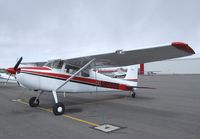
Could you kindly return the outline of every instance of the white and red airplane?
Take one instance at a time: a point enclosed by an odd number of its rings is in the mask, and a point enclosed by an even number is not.
[[[52,92],[55,102],[53,109],[53,113],[56,115],[62,115],[65,111],[65,105],[57,100],[57,93],[61,92],[65,93],[74,92],[95,92],[97,89],[99,92],[120,91],[125,91],[132,92],[132,97],[135,97],[135,89],[140,88],[146,88],[144,87],[138,87],[138,81],[137,83],[138,75],[138,70],[137,66],[129,66],[125,78],[121,79],[108,77],[98,72],[98,67],[115,67],[133,65],[143,63],[168,59],[180,57],[187,56],[191,55],[195,53],[191,47],[187,44],[180,42],[172,42],[174,43],[154,47],[145,49],[134,50],[126,51],[118,50],[113,53],[101,54],[63,60],[56,60],[47,62],[44,66],[38,67],[19,67],[22,60],[22,56],[13,68],[8,68],[7,71],[11,74],[15,74],[16,79],[19,84],[23,87],[33,90],[38,91],[38,96],[30,98],[29,103],[30,107],[37,107],[39,104],[39,99],[43,92]]]

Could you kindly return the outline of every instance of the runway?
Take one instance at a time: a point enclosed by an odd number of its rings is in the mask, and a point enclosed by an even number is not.
[[[14,84],[9,84],[6,86],[2,84],[0,86],[0,138],[8,138],[33,139],[37,138],[62,139],[70,138],[77,139],[96,139],[100,138],[105,139],[152,139],[160,138],[169,139],[175,139],[179,138],[184,139],[199,139],[200,133],[200,75],[170,75],[166,76],[139,76],[139,86],[148,86],[158,88],[154,90],[146,90],[140,89],[136,91],[136,98],[131,98],[129,94],[124,92],[118,93],[106,93],[66,94],[66,98],[61,94],[59,94],[58,100],[64,102],[66,109],[65,115],[61,116],[54,116],[50,109],[54,103],[52,94],[46,93],[40,97],[40,108],[30,108],[27,104],[29,98],[36,95],[38,93],[24,89]],[[103,124],[110,124],[121,128],[108,134],[93,128]]]

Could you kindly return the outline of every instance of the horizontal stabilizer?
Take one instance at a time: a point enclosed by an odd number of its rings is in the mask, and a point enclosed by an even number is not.
[[[137,86],[133,86],[133,88],[142,89],[155,89],[157,88],[149,87],[143,87]]]

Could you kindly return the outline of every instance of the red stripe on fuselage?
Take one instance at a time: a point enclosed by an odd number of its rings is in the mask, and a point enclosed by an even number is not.
[[[92,85],[96,85],[97,86],[106,88],[115,89],[126,91],[130,91],[134,88],[133,87],[125,85],[126,84],[111,83],[113,82],[102,81],[89,78],[81,77],[75,77],[70,80],[81,83],[85,84],[84,83]],[[52,73],[43,72],[35,71],[25,70],[21,70],[22,73],[28,73],[36,75],[49,77],[51,78],[55,78],[59,79],[66,80],[71,76],[69,75],[62,74]]]

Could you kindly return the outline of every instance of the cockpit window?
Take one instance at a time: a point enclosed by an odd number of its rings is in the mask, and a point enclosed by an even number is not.
[[[44,64],[44,66],[51,67],[51,64],[53,63],[48,62]]]
[[[61,69],[63,65],[63,61],[61,60],[57,61],[55,61],[52,66],[52,68]]]
[[[46,66],[52,68],[58,69],[62,69],[62,68],[64,61],[62,60],[53,60],[55,61],[50,61],[45,64],[44,66]]]
[[[43,66],[45,66],[55,69],[61,69],[65,72],[71,74],[72,74],[76,73],[80,68],[76,66],[72,65],[68,63],[66,63],[62,60],[52,60],[54,61],[49,61]],[[78,72],[77,76],[89,77],[89,69],[86,69],[82,70],[79,74]]]

